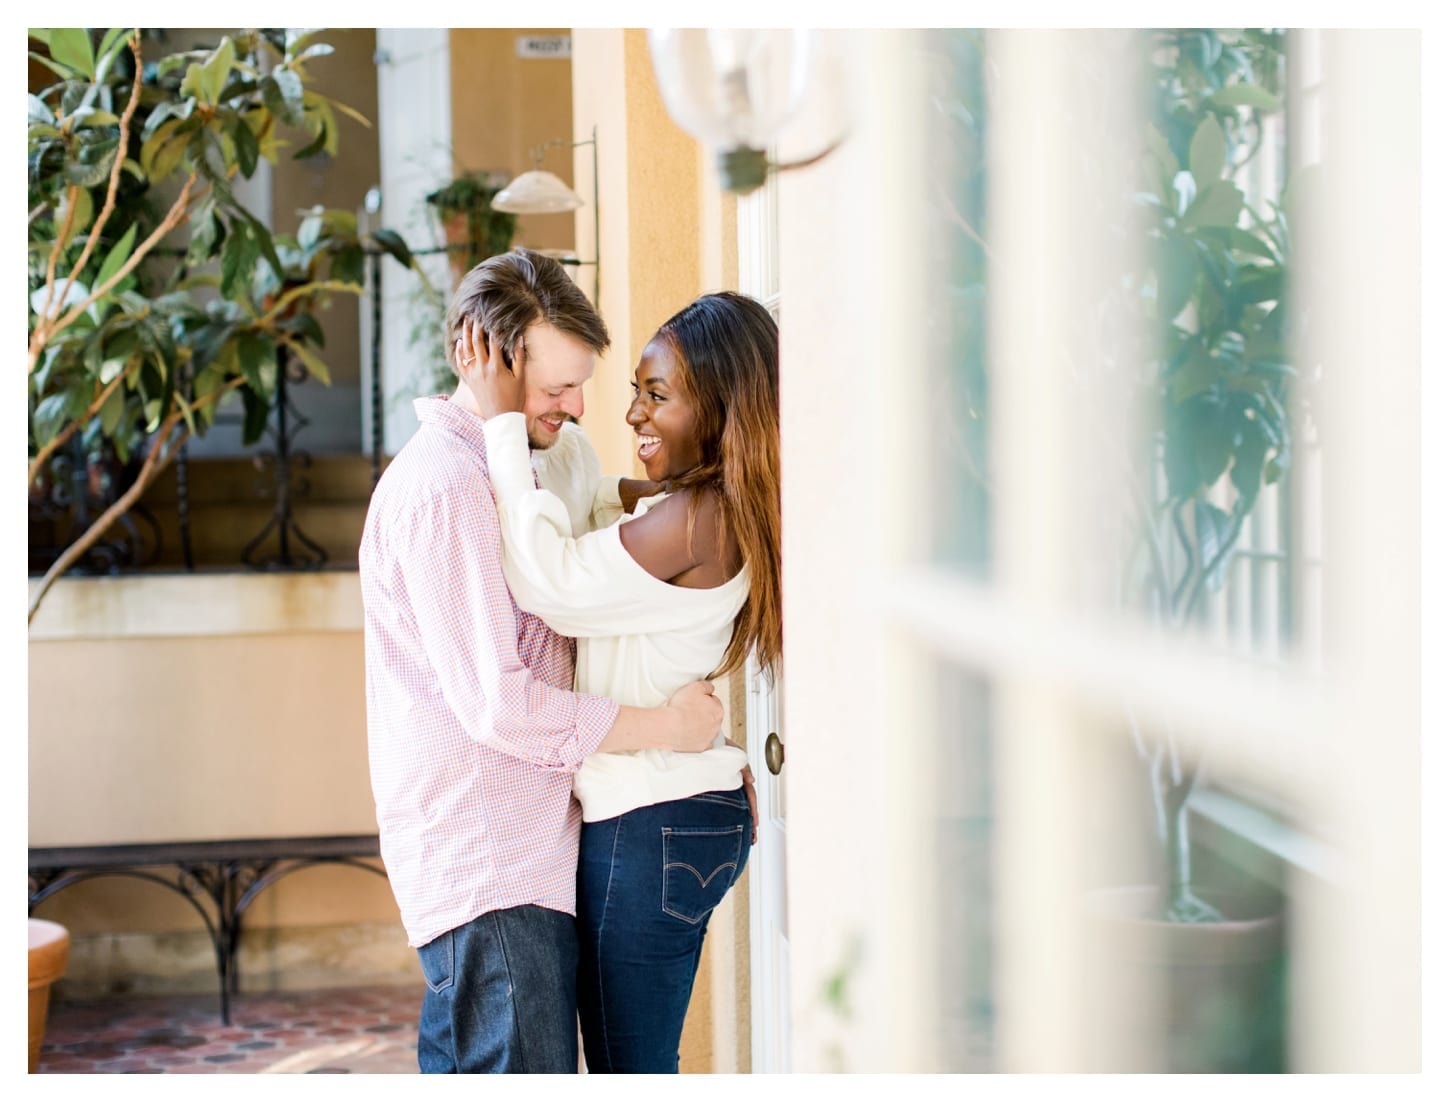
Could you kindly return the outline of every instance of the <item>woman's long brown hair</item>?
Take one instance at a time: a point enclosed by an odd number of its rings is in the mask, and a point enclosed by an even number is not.
[[[664,323],[653,339],[667,342],[673,352],[681,390],[695,412],[703,462],[699,467],[672,481],[674,488],[691,490],[688,534],[693,541],[693,522],[701,492],[717,489],[725,521],[719,532],[733,532],[749,575],[749,596],[737,616],[727,650],[712,678],[740,669],[753,646],[762,669],[773,670],[782,650],[781,536],[778,389],[778,328],[767,310],[752,298],[730,292],[705,294]]]

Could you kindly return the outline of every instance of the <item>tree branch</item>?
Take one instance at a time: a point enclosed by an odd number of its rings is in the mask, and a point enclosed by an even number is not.
[[[66,213],[60,230],[53,242],[47,266],[46,281],[46,294],[38,323],[36,333],[44,330],[53,300],[55,289],[55,269],[64,244],[68,239],[74,222],[76,206],[75,197],[79,190],[78,185],[70,185],[67,189],[68,199]],[[33,371],[36,355],[32,353],[30,370]],[[32,334],[32,347],[35,339]]]
[[[47,571],[30,600],[28,622],[32,622],[43,598],[56,581],[103,535],[106,530],[130,509],[175,455],[177,448],[190,434],[185,428],[170,448],[165,447],[184,414],[179,408],[166,419],[158,430],[145,462],[134,484],[94,522],[80,538],[67,547]],[[181,404],[193,413],[204,406],[217,401],[227,393],[241,385],[245,380],[239,376],[197,402]]]
[[[119,121],[119,141],[116,158],[111,170],[106,197],[101,212],[94,220],[85,245],[69,276],[69,281],[74,284],[99,242],[102,229],[114,210],[116,194],[126,158],[130,123],[141,98],[140,93],[143,71],[139,29],[133,33],[130,44],[135,60],[135,74],[132,87],[132,95]]]
[[[29,481],[32,485],[41,472],[47,460],[93,417],[97,415],[104,404],[116,390],[139,366],[138,362],[124,369],[109,383],[80,416],[73,418],[66,428],[41,447],[30,463],[29,474]]]
[[[43,319],[31,336],[29,355],[29,371],[33,373],[41,351],[54,334],[65,329],[129,274],[162,239],[184,219],[191,200],[205,194],[205,189],[193,198],[190,191],[197,178],[197,173],[193,171],[165,217],[152,233],[131,255],[112,277],[91,291],[85,299],[52,324],[47,325]]]

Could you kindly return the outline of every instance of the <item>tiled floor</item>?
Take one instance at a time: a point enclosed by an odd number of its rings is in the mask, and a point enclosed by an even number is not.
[[[91,1002],[57,1003],[51,1007],[40,1064],[40,1073],[406,1073],[417,1073],[417,1023],[422,994],[420,987],[373,987],[314,991],[242,994],[232,999],[231,1026],[221,1024],[216,995],[117,998]]]

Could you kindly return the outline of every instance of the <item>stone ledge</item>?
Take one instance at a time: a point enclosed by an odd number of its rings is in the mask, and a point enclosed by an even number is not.
[[[75,640],[362,631],[363,623],[358,575],[355,569],[289,573],[220,572],[154,573],[110,577],[61,578],[46,597],[30,629],[30,642],[55,642]]]
[[[392,923],[244,929],[238,953],[242,992],[322,989],[329,987],[418,984],[421,998],[421,977],[416,951],[408,947],[402,926]],[[56,986],[58,996],[73,1000],[135,995],[189,994],[216,995],[218,983],[213,945],[205,930],[74,936],[65,976]]]

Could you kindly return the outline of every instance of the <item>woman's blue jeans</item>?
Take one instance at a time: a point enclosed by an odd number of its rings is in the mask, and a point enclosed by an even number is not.
[[[590,1073],[677,1073],[680,1039],[710,913],[744,871],[750,848],[751,818],[744,787],[733,791],[717,791],[641,808],[611,819],[582,824],[577,900],[580,953],[578,985],[579,1016],[587,1066]]]
[[[419,1068],[422,1073],[476,1073],[481,1072],[578,1073],[575,994],[578,959],[577,933],[572,915],[538,906],[525,905],[486,913],[420,947],[418,952],[427,987],[421,1010],[418,1043]]]

